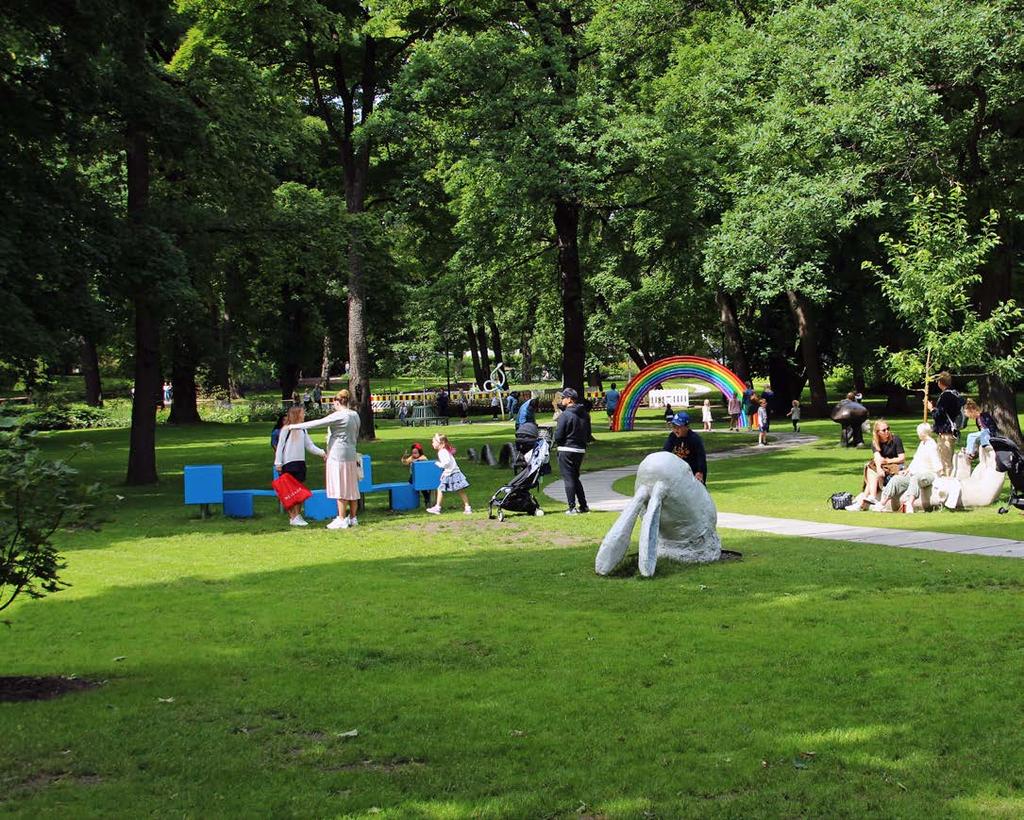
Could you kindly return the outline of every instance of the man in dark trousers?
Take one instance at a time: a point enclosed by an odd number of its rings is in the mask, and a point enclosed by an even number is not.
[[[578,393],[572,388],[563,388],[560,404],[563,411],[559,417],[553,439],[554,443],[558,448],[558,462],[561,476],[565,486],[567,501],[566,515],[590,512],[580,479],[580,470],[591,435],[589,415],[579,403]]]
[[[690,418],[687,412],[677,412],[671,420],[672,431],[669,435],[663,448],[667,452],[671,452],[688,463],[695,478],[699,481],[706,484],[707,470],[707,462],[706,451],[701,437],[689,428]]]

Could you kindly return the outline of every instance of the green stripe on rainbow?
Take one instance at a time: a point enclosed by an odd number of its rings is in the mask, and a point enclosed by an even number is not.
[[[612,419],[611,429],[615,431],[632,430],[636,413],[644,397],[661,382],[678,378],[692,379],[710,384],[720,391],[727,401],[734,395],[741,395],[747,386],[735,373],[714,360],[693,356],[676,356],[660,360],[646,367],[631,380],[620,395],[620,400]],[[741,423],[745,427],[748,419],[742,414]]]

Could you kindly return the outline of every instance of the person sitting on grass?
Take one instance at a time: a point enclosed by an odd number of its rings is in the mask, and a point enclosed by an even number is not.
[[[937,443],[932,437],[932,426],[927,423],[920,423],[916,429],[919,440],[919,445],[914,457],[906,469],[902,469],[888,481],[882,492],[880,502],[870,508],[875,511],[884,512],[893,512],[893,502],[898,500],[902,511],[906,513],[913,513],[914,501],[922,496],[922,490],[931,487],[942,468]]]
[[[419,461],[426,461],[428,460],[424,452],[423,446],[418,442],[412,444],[411,451],[407,450],[403,455],[401,460],[403,464],[410,467],[410,483],[413,479],[412,472],[412,463]],[[427,507],[430,507],[430,490],[421,490],[420,492]]]
[[[963,407],[963,412],[967,419],[974,421],[978,431],[967,434],[965,449],[966,454],[972,459],[977,457],[980,447],[989,446],[991,436],[1000,434],[993,416],[989,412],[983,411],[973,399],[967,399]]]
[[[438,454],[437,464],[442,470],[440,481],[436,494],[435,506],[427,508],[426,512],[433,514],[441,514],[443,506],[444,492],[457,492],[463,502],[465,515],[472,514],[472,509],[465,489],[470,485],[454,458],[454,449],[444,434],[435,434],[432,440],[432,445]]]
[[[301,483],[305,483],[307,472],[305,453],[311,452],[326,460],[326,452],[316,446],[305,429],[288,429],[279,436],[275,457],[275,469],[280,474],[288,473]],[[301,405],[294,405],[288,411],[285,417],[285,426],[299,425],[304,421],[305,411]],[[291,526],[309,526],[302,515],[302,504],[300,503],[286,509]]]
[[[663,448],[664,451],[673,453],[678,457],[687,462],[694,476],[698,481],[706,484],[707,470],[707,460],[705,447],[701,437],[690,429],[690,418],[688,413],[682,411],[675,414],[672,419],[672,431],[669,435]]]

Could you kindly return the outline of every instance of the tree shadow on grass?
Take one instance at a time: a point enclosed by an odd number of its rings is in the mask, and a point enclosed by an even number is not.
[[[216,814],[227,799],[234,813],[359,813],[377,807],[405,816],[446,806],[507,816],[567,815],[583,804],[596,813],[647,811],[674,816],[855,813],[873,801],[893,814],[915,814],[948,794],[972,793],[1020,760],[1014,739],[992,715],[1021,710],[1009,648],[1017,635],[1014,597],[972,588],[1001,574],[957,564],[957,575],[899,556],[872,568],[865,549],[824,544],[811,562],[787,539],[754,538],[747,547],[759,560],[667,571],[650,581],[618,583],[592,575],[592,549],[482,550],[364,560],[352,558],[310,566],[115,588],[78,600],[49,599],[17,607],[5,644],[5,673],[72,672],[109,683],[77,700],[17,708],[18,733],[7,738],[0,780],[15,787],[20,812],[53,808],[137,814],[165,809],[170,799],[181,813]],[[64,782],[36,789],[24,786],[40,773],[67,773]],[[946,592],[940,607],[919,590],[924,581]],[[894,596],[888,589],[915,584],[919,589]],[[766,605],[796,595],[804,596],[790,606]],[[74,780],[89,773],[102,779],[86,786]]]

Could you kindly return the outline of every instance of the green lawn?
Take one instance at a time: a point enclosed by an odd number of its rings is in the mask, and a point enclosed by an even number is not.
[[[122,488],[103,531],[66,538],[70,590],[8,610],[13,627],[2,631],[4,674],[75,674],[107,683],[95,690],[44,703],[0,705],[0,812],[17,816],[68,816],[702,817],[1019,816],[1024,813],[1020,631],[1024,562],[725,531],[724,546],[744,552],[743,560],[696,568],[661,565],[656,579],[597,578],[592,570],[595,548],[614,515],[518,517],[499,525],[484,516],[389,514],[373,496],[358,531],[290,530],[267,502],[254,520],[199,519],[181,506],[181,464],[224,462],[230,487],[266,483],[270,457],[265,425],[209,425],[193,430],[159,429],[161,486]],[[775,453],[714,463],[712,491],[722,507],[762,511],[769,472],[792,464],[826,472],[862,458],[823,446],[806,454]],[[46,436],[44,447],[57,454],[79,440],[96,445],[77,460],[88,474],[113,482],[123,475],[126,431],[99,430]],[[665,435],[656,429],[616,435],[600,432],[587,466],[635,463]],[[396,459],[407,442],[430,435],[384,426],[380,441],[367,446],[381,480],[405,475]],[[459,449],[507,440],[508,427],[478,424],[448,429]],[[506,473],[464,463],[479,510]],[[787,473],[782,483],[814,486],[803,474]],[[743,439],[723,433],[710,438],[715,447]]]

